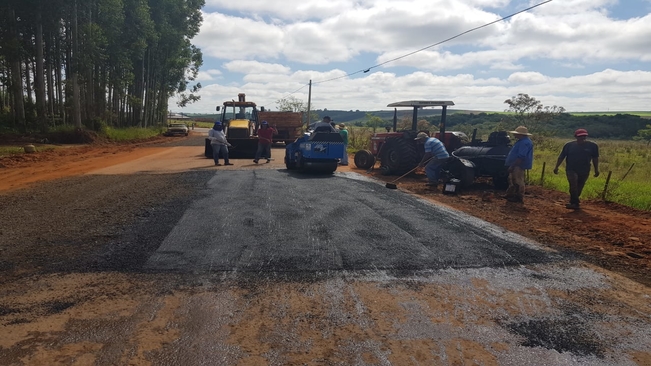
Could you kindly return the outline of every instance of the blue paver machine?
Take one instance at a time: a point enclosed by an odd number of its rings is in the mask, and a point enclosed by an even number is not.
[[[288,170],[297,170],[305,172],[314,172],[333,173],[337,168],[339,162],[343,157],[345,153],[343,138],[338,132],[307,132],[302,136],[286,146],[285,163]]]

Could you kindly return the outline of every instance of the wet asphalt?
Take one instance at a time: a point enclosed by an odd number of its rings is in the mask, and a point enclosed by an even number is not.
[[[413,197],[399,190],[392,190],[377,182],[365,180],[356,174],[317,175],[267,169],[219,171],[209,180],[197,199],[188,206],[183,215],[144,266],[147,271],[203,272],[228,271],[244,272],[275,271],[291,272],[298,271],[376,270],[403,271],[477,267],[500,267],[549,262],[554,256],[521,238],[468,216]]]

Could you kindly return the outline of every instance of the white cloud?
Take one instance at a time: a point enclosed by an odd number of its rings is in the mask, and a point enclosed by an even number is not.
[[[510,75],[508,79],[509,83],[520,85],[530,85],[541,84],[549,81],[549,78],[537,72],[518,72]]]
[[[522,92],[532,95],[547,105],[556,104],[571,110],[595,110],[607,108],[611,110],[647,110],[651,104],[651,16],[649,7],[637,9],[638,15],[626,18],[614,15],[622,0],[575,0],[553,1],[527,12],[418,52],[413,52],[498,19],[512,12],[531,6],[535,2],[502,0],[360,0],[356,1],[288,0],[284,1],[244,0],[233,2],[222,0],[207,0],[201,33],[192,41],[203,50],[207,71],[201,70],[198,80],[203,82],[202,100],[188,108],[196,111],[213,110],[216,102],[233,99],[241,92],[268,107],[274,107],[277,100],[298,90],[294,96],[307,100],[307,81],[313,80],[313,101],[316,108],[365,110],[384,109],[389,102],[412,99],[453,99],[460,109],[504,110],[504,99]],[[357,72],[379,64],[368,73]]]

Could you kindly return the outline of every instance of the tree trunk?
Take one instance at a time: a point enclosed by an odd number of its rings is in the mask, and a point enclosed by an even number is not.
[[[47,85],[46,89],[47,97],[47,110],[50,120],[54,126],[54,105],[55,101],[54,94],[53,76],[54,62],[52,55],[53,46],[52,43],[52,33],[48,31],[45,44],[46,46],[45,66],[46,80]]]
[[[24,62],[25,68],[24,66],[25,82],[25,90],[27,98],[28,103],[31,105],[34,103],[32,95],[32,88],[30,70],[30,61],[28,57]]]
[[[45,130],[47,126],[46,105],[45,96],[44,69],[43,54],[43,29],[40,9],[39,8],[37,17],[36,34],[35,38],[36,56],[35,85],[35,89],[37,109],[37,115],[38,123],[41,129]]]
[[[72,47],[73,45],[71,64],[72,62],[72,77],[73,99],[73,118],[75,127],[80,128],[82,127],[81,118],[80,91],[78,81],[78,72],[79,64],[77,59],[78,55],[78,38],[77,15],[77,1],[75,0],[73,10],[72,33]]]
[[[13,110],[15,125],[21,125],[26,132],[26,127],[25,112],[23,96],[23,87],[21,74],[19,49],[20,50],[17,28],[15,19],[16,19],[15,11],[11,10],[11,16],[9,37],[15,48],[13,52],[9,52],[7,58],[9,62],[11,71],[11,85],[13,97]]]

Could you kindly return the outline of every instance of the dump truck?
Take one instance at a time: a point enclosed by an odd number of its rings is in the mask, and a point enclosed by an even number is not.
[[[302,136],[303,124],[303,115],[301,112],[281,111],[265,111],[263,107],[258,114],[259,121],[267,121],[269,125],[275,128],[278,132],[273,137],[273,143],[284,143],[286,146]]]

